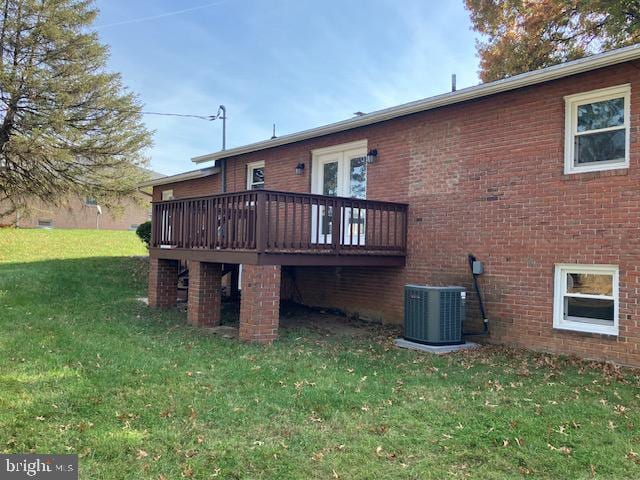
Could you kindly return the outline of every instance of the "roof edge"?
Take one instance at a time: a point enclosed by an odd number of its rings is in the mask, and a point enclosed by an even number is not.
[[[162,185],[183,181],[201,178],[219,173],[221,168],[215,166],[211,166],[170,176],[166,176],[159,178],[153,179],[143,182],[138,185],[138,188]]]
[[[633,45],[533,71],[523,73],[515,76],[454,91],[380,110],[345,120],[263,141],[199,156],[192,158],[193,163],[201,163],[267,149],[283,145],[369,125],[416,113],[504,92],[561,78],[633,60],[640,59],[640,44]]]

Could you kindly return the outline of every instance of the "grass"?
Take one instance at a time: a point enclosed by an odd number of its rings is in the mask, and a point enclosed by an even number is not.
[[[145,253],[132,232],[0,230],[0,452],[79,453],[82,479],[277,478],[403,479],[408,478],[640,478],[640,373],[599,364],[499,348],[440,357],[393,349],[391,339],[382,337],[359,339],[321,336],[305,330],[287,330],[274,346],[266,348],[208,335],[185,325],[185,313],[151,311],[135,300],[145,294],[145,261],[130,256]]]

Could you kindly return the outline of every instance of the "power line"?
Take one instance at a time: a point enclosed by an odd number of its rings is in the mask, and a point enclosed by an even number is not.
[[[140,113],[144,115],[170,116],[175,117],[180,117],[193,118],[210,121],[216,120],[220,116],[216,115],[207,115],[187,114],[173,113],[159,112],[141,111]],[[123,113],[127,113],[125,110]]]

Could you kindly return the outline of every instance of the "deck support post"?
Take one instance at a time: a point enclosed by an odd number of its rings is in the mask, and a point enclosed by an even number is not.
[[[236,300],[240,297],[239,282],[239,275],[240,265],[236,264],[237,265],[233,265],[232,270],[230,274],[230,295],[231,299]]]
[[[150,257],[149,272],[148,297],[149,306],[153,308],[170,308],[175,306],[177,302],[178,268],[179,264],[177,260]]]
[[[215,326],[220,324],[221,316],[221,290],[222,264],[196,261],[189,261],[188,316],[188,323],[194,326]]]
[[[279,311],[281,276],[281,267],[277,265],[248,265],[243,265],[239,336],[241,340],[265,344],[271,344],[277,337],[279,321]]]

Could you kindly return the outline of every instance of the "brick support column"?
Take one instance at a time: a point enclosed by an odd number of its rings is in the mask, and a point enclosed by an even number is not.
[[[148,297],[149,306],[153,308],[170,308],[176,305],[177,301],[178,269],[179,264],[177,260],[161,259],[150,257]]]
[[[281,266],[265,265],[243,265],[239,335],[241,340],[266,344],[271,344],[277,336],[279,320],[279,311],[281,270]]]
[[[221,263],[213,263],[194,261],[189,261],[189,270],[188,307],[188,323],[194,326],[214,326],[220,324],[221,314],[221,289],[222,267]]]

